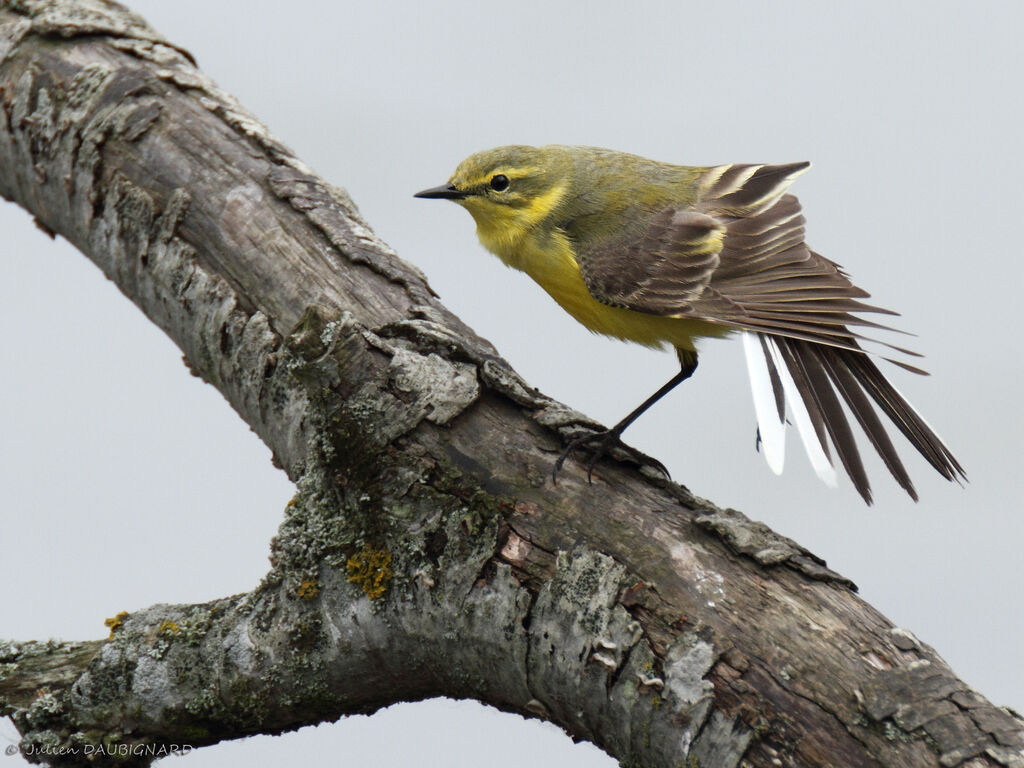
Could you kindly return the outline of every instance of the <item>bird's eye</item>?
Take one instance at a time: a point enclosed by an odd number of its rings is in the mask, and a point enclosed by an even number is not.
[[[509,186],[509,181],[508,177],[502,174],[497,174],[490,179],[490,188],[496,191],[505,191]]]

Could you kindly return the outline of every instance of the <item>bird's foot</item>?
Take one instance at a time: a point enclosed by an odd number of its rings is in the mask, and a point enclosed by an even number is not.
[[[580,446],[589,448],[590,455],[586,462],[588,484],[592,482],[593,469],[603,457],[609,456],[617,460],[629,461],[641,466],[650,466],[669,478],[668,470],[657,460],[625,444],[621,439],[621,430],[609,429],[601,431],[588,433],[570,440],[555,463],[552,472],[552,480],[556,485],[558,474],[565,462]]]

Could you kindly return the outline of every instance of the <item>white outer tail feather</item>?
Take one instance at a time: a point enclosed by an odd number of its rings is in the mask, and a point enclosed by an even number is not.
[[[784,467],[785,449],[785,423],[778,418],[778,411],[767,364],[760,341],[755,333],[742,332],[742,338],[759,432],[764,455],[770,469],[777,475],[781,475]]]
[[[771,469],[777,474],[781,473],[784,453],[785,423],[778,420],[774,393],[758,334],[745,331],[742,335],[757,418],[766,459]],[[837,476],[834,466],[819,441],[809,415],[775,341],[765,334],[764,340],[781,381],[787,410],[793,417],[809,460],[819,478],[830,487],[837,487]]]

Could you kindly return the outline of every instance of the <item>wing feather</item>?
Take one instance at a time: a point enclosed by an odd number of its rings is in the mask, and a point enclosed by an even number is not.
[[[786,192],[790,184],[809,164],[735,165],[704,169],[698,183],[698,197],[692,205],[657,211],[640,233],[624,233],[617,241],[579,249],[580,271],[593,297],[605,303],[655,315],[695,319],[742,331],[758,423],[770,466],[779,472],[783,464],[785,413],[788,406],[816,473],[830,485],[836,480],[830,445],[861,496],[870,504],[871,489],[846,411],[850,412],[898,483],[916,500],[917,493],[876,411],[882,411],[944,478],[963,481],[965,472],[939,437],[884,377],[859,342],[869,341],[915,357],[915,352],[864,336],[859,330],[897,330],[862,316],[866,313],[892,315],[896,313],[863,302],[870,294],[854,285],[840,266],[811,250],[804,242],[804,219],[798,199]],[[891,361],[911,371],[925,373],[905,362]]]
[[[719,254],[725,229],[717,219],[704,213],[687,210],[665,209],[652,217],[643,234],[602,248],[580,252],[578,261],[582,277],[591,295],[603,303],[651,314],[670,315],[687,306],[704,291],[719,264]]]

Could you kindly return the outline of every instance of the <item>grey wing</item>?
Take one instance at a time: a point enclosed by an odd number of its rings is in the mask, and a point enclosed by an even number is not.
[[[964,470],[938,435],[887,380],[857,342],[865,337],[850,327],[886,328],[859,315],[864,312],[896,314],[861,302],[869,294],[854,285],[838,265],[809,249],[804,241],[804,218],[797,198],[782,191],[775,198],[743,210],[735,204],[745,187],[720,197],[708,194],[701,207],[726,227],[718,265],[702,294],[691,303],[686,315],[713,320],[759,334],[769,373],[779,365],[787,370],[784,381],[772,380],[775,399],[801,400],[813,432],[830,464],[829,443],[863,499],[871,503],[871,488],[844,407],[851,413],[897,482],[916,500],[916,491],[875,409],[886,415],[934,468],[948,480],[965,480]],[[891,361],[918,374],[924,372],[895,359]],[[886,343],[889,347],[913,356],[917,354]],[[784,392],[787,381],[793,391]]]
[[[889,383],[857,342],[863,337],[849,326],[886,328],[857,314],[865,312],[892,313],[859,301],[869,294],[853,285],[838,265],[809,249],[804,241],[804,220],[799,201],[785,190],[807,164],[780,166],[725,166],[706,170],[697,202],[685,209],[664,211],[653,217],[643,233],[600,253],[581,251],[580,268],[589,290],[599,301],[657,315],[699,319],[759,335],[781,421],[784,399],[801,400],[813,435],[831,465],[829,442],[863,498],[871,502],[871,489],[842,403],[849,409],[897,481],[916,499],[916,492],[874,408],[885,414],[942,476],[952,480],[965,480],[964,471],[940,438]],[[919,374],[924,372],[899,361],[892,361]]]
[[[687,309],[706,289],[719,262],[718,258],[726,228],[712,216],[688,209],[669,208],[656,213],[640,233],[619,238],[598,248],[584,249],[579,254],[579,267],[588,290],[599,301],[609,305],[657,315],[672,315]]]
[[[869,294],[853,285],[838,265],[809,249],[804,241],[804,218],[797,197],[785,193],[793,180],[810,166],[807,162],[782,165],[733,165],[708,168],[700,179],[698,200],[689,207],[659,211],[642,230],[601,247],[581,250],[579,264],[587,288],[598,301],[644,313],[693,318],[738,329],[779,335],[851,349],[861,336],[848,328],[852,326],[886,328],[853,313],[864,312],[896,314],[858,301]]]
[[[853,284],[839,266],[810,249],[804,241],[804,218],[797,198],[785,193],[771,206],[751,216],[723,216],[719,218],[726,230],[718,265],[705,290],[688,308],[686,315],[724,323],[740,329],[769,333],[847,348],[862,335],[850,330],[850,326],[887,328],[857,314],[866,312],[896,314],[862,302],[869,294]]]

